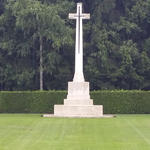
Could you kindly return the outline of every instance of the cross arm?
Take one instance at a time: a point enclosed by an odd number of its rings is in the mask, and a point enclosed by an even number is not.
[[[84,13],[81,15],[82,19],[90,19],[90,14]]]
[[[69,19],[76,19],[77,18],[77,14],[71,13],[69,13]]]

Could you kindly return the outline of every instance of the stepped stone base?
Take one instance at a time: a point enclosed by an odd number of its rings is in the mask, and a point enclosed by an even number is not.
[[[75,106],[71,106],[59,105],[55,105],[54,108],[55,111],[54,116],[59,116],[70,117],[68,116],[73,117],[99,117],[103,116],[103,106],[101,105],[89,105]]]
[[[76,106],[80,105],[79,106],[89,105],[93,105],[93,100],[92,99],[78,100],[74,100],[64,99],[64,105],[71,106],[73,106],[78,105]]]
[[[89,82],[68,82],[68,92],[67,99],[64,99],[64,105],[55,105],[54,108],[54,116],[57,117],[102,117],[103,115],[103,106],[101,105],[93,105],[93,101],[94,100],[90,99],[89,90]]]

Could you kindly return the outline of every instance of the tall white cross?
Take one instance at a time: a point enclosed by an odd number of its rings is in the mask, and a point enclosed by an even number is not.
[[[70,13],[69,15],[69,19],[76,19],[76,37],[75,52],[75,72],[73,80],[73,82],[84,82],[83,67],[83,35],[82,20],[85,19],[90,19],[90,14],[82,13],[82,3],[77,3],[77,12],[76,14]]]

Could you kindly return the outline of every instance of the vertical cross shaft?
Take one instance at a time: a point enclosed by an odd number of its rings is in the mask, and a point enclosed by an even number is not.
[[[79,10],[78,15],[78,29],[79,27],[78,36],[78,53],[80,53],[80,16],[81,18],[80,11],[80,6],[79,8],[78,12]]]
[[[90,14],[88,14],[82,13],[82,3],[77,3],[77,13],[75,14],[69,14],[69,19],[76,19],[76,37],[75,52],[75,72],[73,82],[84,82],[83,67],[83,36],[82,21],[84,19],[88,19],[90,18]]]

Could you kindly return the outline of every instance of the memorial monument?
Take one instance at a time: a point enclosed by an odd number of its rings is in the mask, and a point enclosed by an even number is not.
[[[69,19],[75,19],[76,21],[76,33],[75,52],[75,70],[74,77],[72,82],[68,82],[68,92],[67,99],[64,100],[64,105],[55,105],[54,108],[54,116],[59,117],[102,117],[103,115],[103,106],[101,105],[93,105],[93,101],[94,100],[90,99],[89,88],[89,82],[85,82],[83,71],[83,32],[82,23],[84,19],[90,19],[90,14],[83,13],[82,10],[82,3],[77,3],[77,11],[74,15],[74,13],[70,13],[69,15]]]

